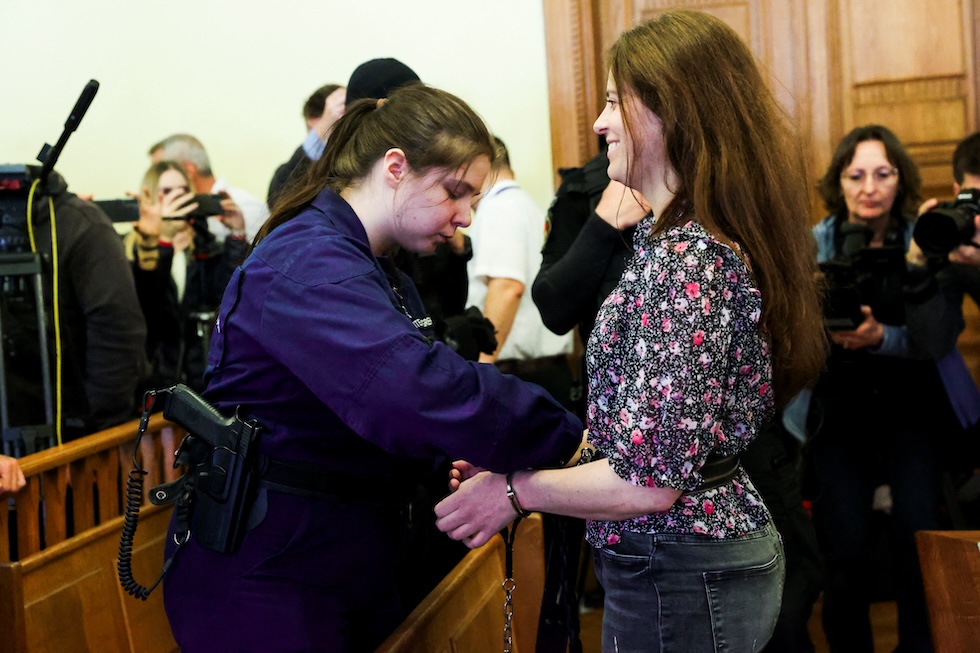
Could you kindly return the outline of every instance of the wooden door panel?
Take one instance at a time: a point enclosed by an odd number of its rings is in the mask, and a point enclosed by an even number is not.
[[[921,171],[924,197],[950,198],[952,194],[951,156],[957,141],[978,128],[977,105],[977,33],[980,23],[975,0],[896,0],[886,3],[876,0],[543,0],[545,9],[554,168],[580,165],[597,151],[597,142],[590,127],[601,105],[605,82],[605,53],[621,32],[668,9],[683,8],[705,11],[722,19],[742,36],[772,80],[775,93],[804,138],[808,169],[814,185],[829,163],[835,146],[847,131],[860,124],[881,123],[892,129],[908,148]],[[967,314],[967,329],[960,341],[974,378],[980,379],[980,317],[970,304]],[[825,212],[814,188],[811,195],[811,220],[816,223]]]

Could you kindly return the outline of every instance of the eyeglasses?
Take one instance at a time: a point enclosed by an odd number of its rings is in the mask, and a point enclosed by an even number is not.
[[[895,184],[897,182],[899,171],[897,167],[881,167],[869,172],[864,170],[849,170],[842,173],[841,178],[842,183],[849,186],[855,187],[864,185],[868,176],[872,179],[875,185],[888,186]]]

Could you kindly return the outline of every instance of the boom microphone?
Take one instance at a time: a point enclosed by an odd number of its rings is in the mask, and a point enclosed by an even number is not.
[[[87,83],[65,123],[65,128],[56,144],[53,148],[46,143],[37,158],[43,164],[39,177],[42,187],[46,186],[47,179],[71,133],[77,128],[82,118],[88,109],[99,87],[99,83],[93,79]]]
[[[99,88],[99,82],[93,79],[88,82],[84,88],[65,124],[65,129],[69,131],[74,131],[87,111]]]

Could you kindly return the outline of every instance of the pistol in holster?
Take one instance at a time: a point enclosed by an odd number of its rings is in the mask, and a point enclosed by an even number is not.
[[[258,478],[257,459],[257,439],[262,427],[254,420],[243,420],[237,409],[234,417],[225,417],[201,397],[182,383],[157,393],[165,397],[163,416],[188,431],[176,453],[175,467],[184,465],[186,473],[175,481],[152,488],[149,494],[150,501],[157,505],[175,502],[177,538],[188,538],[192,535],[200,545],[217,552],[228,553],[237,550],[245,533],[249,509],[255,494]]]

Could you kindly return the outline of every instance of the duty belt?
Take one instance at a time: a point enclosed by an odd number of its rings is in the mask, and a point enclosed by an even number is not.
[[[260,462],[260,482],[271,489],[293,494],[315,497],[332,497],[355,503],[395,506],[400,506],[413,497],[417,489],[417,481],[406,478],[392,480],[379,476],[356,475],[309,466],[287,463],[264,457]]]

